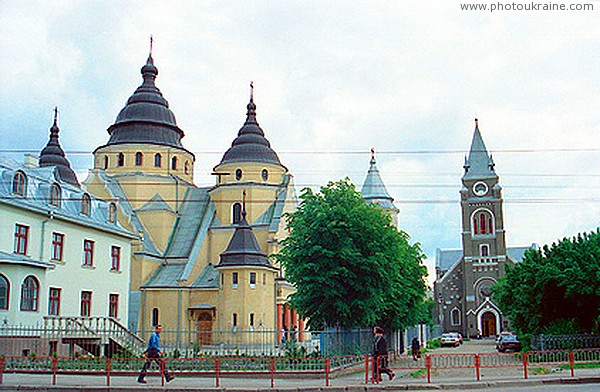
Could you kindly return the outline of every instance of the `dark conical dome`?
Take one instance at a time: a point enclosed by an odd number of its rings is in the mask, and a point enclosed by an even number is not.
[[[251,95],[250,101],[247,107],[247,119],[234,140],[231,147],[225,152],[220,164],[235,162],[260,162],[281,165],[280,161],[276,153],[270,146],[269,141],[265,138],[263,130],[260,127],[256,119],[256,106]]]
[[[54,166],[57,168],[60,179],[75,186],[79,186],[79,184],[75,172],[71,169],[70,164],[65,155],[65,153],[61,147],[59,141],[59,134],[60,130],[57,124],[57,115],[58,111],[55,107],[54,121],[53,125],[50,129],[50,138],[47,144],[41,152],[39,158],[39,167],[45,167]]]
[[[274,268],[269,262],[265,253],[261,250],[249,224],[246,219],[246,214],[244,210],[241,220],[232,237],[226,250],[220,256],[220,262],[216,267],[233,266],[257,266],[270,268]]]
[[[155,81],[158,71],[153,62],[153,57],[149,55],[147,62],[140,70],[143,77],[143,83],[128,100],[125,106],[118,115],[115,122],[108,130],[110,137],[107,145],[127,143],[141,143],[156,144],[183,148],[181,139],[184,135],[183,131],[177,126],[174,114],[170,109],[167,101],[155,85]]]

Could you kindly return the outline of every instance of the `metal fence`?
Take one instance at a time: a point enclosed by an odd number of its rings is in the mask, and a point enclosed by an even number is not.
[[[180,358],[223,356],[312,357],[326,357],[369,354],[373,349],[373,332],[369,329],[331,329],[324,331],[278,331],[260,329],[262,330],[212,331],[183,331],[163,330],[161,334],[161,348],[171,357]],[[131,332],[126,336],[129,340],[123,339],[123,332],[112,328],[105,329],[102,323],[94,323],[89,320],[76,320],[78,323],[47,323],[31,326],[0,326],[0,355],[19,356],[48,356],[55,355],[72,357],[88,354],[95,356],[138,356],[144,351],[145,345],[153,331],[139,331],[135,339],[130,338]],[[393,352],[394,348],[394,333],[389,333],[388,341]]]
[[[562,350],[577,349],[600,348],[600,335],[584,334],[562,335],[546,335],[542,334],[532,336],[531,345],[532,350]]]

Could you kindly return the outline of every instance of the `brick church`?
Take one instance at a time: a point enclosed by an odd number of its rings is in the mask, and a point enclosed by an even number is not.
[[[465,161],[460,193],[462,249],[438,249],[436,256],[436,280],[434,284],[434,294],[435,298],[434,319],[442,326],[443,332],[458,332],[467,337],[482,336],[492,336],[510,328],[509,323],[491,297],[491,288],[505,273],[506,267],[521,261],[528,247],[507,247],[502,205],[503,203],[502,190],[492,157],[487,151],[476,119],[475,128],[469,154]]]

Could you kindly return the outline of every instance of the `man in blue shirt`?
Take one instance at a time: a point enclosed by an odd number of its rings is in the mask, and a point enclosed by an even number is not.
[[[146,359],[140,374],[137,381],[140,383],[148,383],[145,379],[146,374],[149,367],[153,361],[158,364],[159,368],[164,369],[164,373],[166,381],[169,382],[173,380],[174,376],[167,371],[164,360],[160,357],[165,353],[159,349],[160,343],[160,334],[162,330],[162,325],[155,325],[155,332],[151,336],[148,342],[148,347],[144,355]]]

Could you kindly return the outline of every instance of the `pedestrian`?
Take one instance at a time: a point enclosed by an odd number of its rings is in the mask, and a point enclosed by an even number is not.
[[[164,359],[161,356],[165,354],[160,349],[160,334],[162,330],[162,325],[156,325],[155,330],[151,336],[148,342],[148,347],[144,354],[146,361],[144,364],[140,374],[138,378],[138,383],[148,383],[145,379],[146,374],[148,369],[152,362],[156,362],[161,370],[165,369],[164,370],[164,375],[167,382],[172,381],[175,377],[171,374],[170,374],[166,368]]]
[[[376,382],[381,382],[381,373],[384,373],[388,375],[390,381],[395,377],[395,373],[388,368],[388,362],[387,341],[383,335],[384,331],[381,327],[374,327],[373,331],[375,336],[374,348],[373,353],[374,360],[373,371]]]
[[[411,344],[412,354],[413,359],[416,361],[419,359],[420,359],[420,343],[417,337],[414,337]]]

